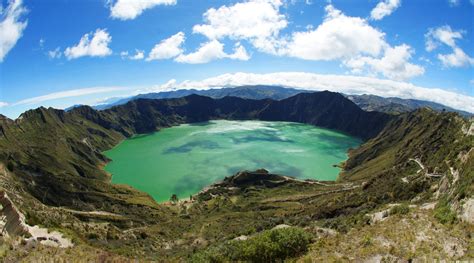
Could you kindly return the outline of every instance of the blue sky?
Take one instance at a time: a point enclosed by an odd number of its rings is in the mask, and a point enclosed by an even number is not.
[[[270,84],[358,94],[364,93],[430,100],[468,111],[474,112],[474,5],[473,0],[373,0],[341,1],[252,0],[247,1],[189,0],[41,0],[2,0],[0,33],[0,113],[15,119],[22,111],[40,106],[64,108],[74,104],[97,104],[110,97],[126,96],[146,92],[184,88],[204,89],[247,84]]]

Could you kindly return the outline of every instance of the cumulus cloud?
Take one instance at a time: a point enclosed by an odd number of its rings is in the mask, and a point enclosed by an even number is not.
[[[159,5],[176,5],[177,0],[117,0],[115,1],[109,1],[110,10],[110,14],[112,18],[123,20],[127,20],[134,19],[138,16],[141,15],[144,10],[152,8]]]
[[[474,59],[467,54],[457,45],[456,41],[462,39],[465,32],[464,30],[454,31],[450,26],[447,25],[436,28],[430,28],[425,35],[425,46],[426,50],[430,52],[436,49],[442,44],[448,46],[452,49],[452,53],[446,54],[438,54],[437,57],[442,63],[446,67],[462,67],[467,66],[474,65]]]
[[[141,60],[144,59],[144,52],[143,50],[135,49],[135,53],[134,55],[130,55],[128,51],[124,51],[120,53],[120,55],[122,58],[123,59],[137,60]]]
[[[46,95],[34,97],[18,101],[11,106],[29,104],[33,104],[51,100],[69,98],[74,97],[78,97],[92,94],[105,93],[115,91],[125,90],[129,88],[119,87],[94,87],[90,88],[78,89],[71,90],[52,93]]]
[[[391,13],[401,5],[401,0],[384,0],[380,2],[379,2],[376,6],[371,12],[371,19],[376,20],[380,20],[386,16],[390,15]]]
[[[284,50],[280,50],[280,54],[308,60],[341,60],[343,65],[349,68],[352,73],[358,74],[367,73],[370,75],[381,75],[388,78],[396,80],[404,80],[424,74],[424,68],[409,62],[412,57],[413,51],[411,47],[405,44],[393,47],[388,44],[385,40],[385,34],[372,26],[363,18],[347,16],[329,4],[325,9],[326,11],[326,16],[322,23],[316,28],[305,31],[293,33]]]
[[[456,39],[462,39],[464,31],[453,31],[450,26],[446,25],[436,28],[430,28],[425,35],[426,42],[425,43],[425,47],[427,51],[432,51],[439,47],[440,44],[444,44],[452,48],[456,47]]]
[[[331,60],[349,58],[361,54],[365,54],[375,56],[379,54],[387,44],[384,39],[384,33],[370,26],[365,19],[357,17],[350,17],[345,15],[339,10],[335,9],[332,5],[328,5],[325,9],[327,14],[323,22],[316,29],[300,32],[294,32],[284,51],[281,51],[282,54],[303,59],[312,60]]]
[[[238,44],[236,46],[233,54],[229,54],[225,53],[223,44],[217,40],[212,40],[202,44],[195,52],[187,54],[182,54],[176,57],[175,61],[182,63],[197,64],[207,63],[213,60],[226,58],[238,60],[248,60],[250,57],[245,49],[242,45]]]
[[[93,33],[88,33],[83,36],[78,44],[74,46],[66,48],[64,53],[68,60],[69,60],[85,56],[98,57],[103,57],[112,54],[112,50],[108,46],[112,40],[112,38],[109,34],[106,29],[98,29]]]
[[[275,53],[275,45],[279,34],[282,29],[286,28],[288,22],[283,14],[280,14],[279,9],[283,3],[279,0],[250,0],[250,1],[239,3],[229,6],[222,6],[217,9],[211,8],[204,13],[204,24],[195,25],[192,32],[206,35],[210,40],[221,39],[227,37],[234,40],[248,40],[259,50],[270,53]]]
[[[10,0],[6,9],[0,8],[1,21],[0,22],[0,62],[2,62],[11,49],[15,46],[17,42],[22,36],[23,32],[27,25],[27,21],[25,20],[21,21],[23,16],[26,12],[26,8],[22,4],[22,0]]]
[[[468,55],[461,49],[457,47],[455,47],[454,49],[453,47],[453,52],[448,54],[438,54],[438,59],[442,62],[443,66],[448,67],[463,67],[467,66],[474,65],[474,58],[473,58]]]
[[[417,99],[431,101],[474,113],[474,98],[469,96],[456,93],[437,88],[427,88],[414,85],[410,83],[369,77],[352,76],[342,75],[325,75],[301,72],[280,72],[265,74],[243,73],[225,74],[210,78],[198,81],[168,82],[166,86],[166,90],[185,89],[207,89],[248,85],[273,85],[318,91],[327,90],[348,94],[360,95],[361,94],[371,94],[386,97],[396,97],[408,99]],[[164,91],[163,87],[159,87],[159,90]]]
[[[146,60],[149,61],[153,60],[168,59],[173,58],[179,55],[183,52],[182,46],[185,40],[185,35],[183,32],[179,32],[172,36],[167,39],[161,41],[160,43],[156,44],[150,52]]]
[[[350,59],[344,62],[345,65],[351,69],[353,73],[360,73],[368,69],[369,76],[378,73],[390,79],[399,80],[405,80],[424,74],[424,67],[407,62],[411,59],[413,51],[408,45],[403,44],[395,47],[388,47],[385,51],[383,57],[379,58],[367,57],[362,57],[362,56]]]
[[[325,8],[326,14],[321,24],[316,27],[310,27],[303,31],[296,31],[289,35],[282,35],[282,30],[286,28],[288,24],[287,17],[279,12],[283,2],[279,0],[250,0],[245,2],[227,6],[222,6],[217,9],[211,8],[204,15],[205,23],[193,26],[193,32],[206,36],[210,41],[205,46],[212,43],[218,49],[211,52],[209,51],[208,57],[213,54],[215,58],[222,57],[222,52],[215,40],[226,38],[239,41],[248,41],[256,50],[275,55],[293,57],[306,60],[325,61],[341,61],[342,65],[349,67],[353,72],[358,73],[368,72],[372,74],[379,74],[392,79],[403,80],[423,74],[424,68],[409,62],[414,52],[411,47],[405,44],[393,47],[385,41],[385,33],[371,26],[365,18],[347,16],[330,3]],[[394,11],[400,4],[400,0],[384,0],[377,5],[372,12],[374,19],[380,19]],[[176,61],[184,60],[185,55],[181,55]],[[201,51],[191,56],[203,55]],[[209,60],[197,60],[201,63]]]

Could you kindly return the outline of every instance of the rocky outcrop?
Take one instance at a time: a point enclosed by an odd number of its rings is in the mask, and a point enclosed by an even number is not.
[[[466,199],[462,207],[461,219],[466,222],[468,222],[472,224],[474,224],[474,198]]]
[[[274,187],[287,183],[291,181],[288,177],[283,176],[269,173],[266,169],[260,169],[255,171],[241,171],[230,177],[226,177],[222,182],[215,185],[221,187],[229,187],[246,188],[251,186]]]
[[[49,231],[48,229],[37,226],[30,226],[25,223],[25,217],[16,207],[8,196],[6,192],[0,189],[0,204],[2,208],[0,216],[1,220],[1,235],[7,235],[11,237],[19,236],[24,237],[27,242],[31,243],[38,242],[44,245],[64,248],[73,246],[73,243],[67,238],[63,237],[63,235],[56,231]]]
[[[0,204],[2,207],[0,216],[3,218],[4,225],[1,231],[2,234],[6,234],[10,236],[19,236],[28,235],[28,228],[25,223],[24,215],[20,212],[18,210],[6,193],[2,190],[0,190]]]

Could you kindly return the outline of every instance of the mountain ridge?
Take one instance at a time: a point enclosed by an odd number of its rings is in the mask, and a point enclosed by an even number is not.
[[[114,106],[122,105],[131,100],[142,98],[154,99],[177,98],[195,94],[216,98],[221,98],[227,96],[231,96],[258,100],[268,98],[276,100],[286,99],[299,93],[314,92],[318,92],[302,89],[278,86],[258,85],[252,86],[248,85],[246,86],[229,87],[210,89],[205,90],[187,89],[141,94],[125,98],[114,100],[112,102],[93,106],[94,109],[102,110],[110,108]],[[353,95],[345,94],[345,96],[357,104],[361,108],[367,111],[375,111],[396,114],[407,112],[424,107],[429,107],[438,111],[446,111],[457,112],[464,116],[469,117],[474,114],[464,111],[455,109],[438,103],[427,101],[412,99],[403,99],[395,97],[383,97],[365,94],[359,95]],[[66,111],[76,107],[77,105],[66,109]]]
[[[465,213],[465,205],[472,197],[474,156],[472,135],[465,131],[471,122],[454,113],[446,113],[423,109],[397,115],[364,111],[342,95],[330,92],[297,94],[285,100],[255,100],[227,97],[218,100],[197,95],[182,98],[161,100],[139,99],[100,112],[84,105],[67,112],[44,107],[26,112],[16,120],[0,121],[0,169],[0,185],[25,216],[28,224],[63,230],[72,235],[77,246],[69,252],[81,254],[81,249],[97,249],[132,258],[175,260],[187,259],[197,251],[205,254],[205,262],[218,255],[223,261],[230,260],[218,247],[240,236],[259,235],[281,224],[302,228],[320,241],[319,230],[335,231],[341,235],[369,227],[368,216],[392,205],[408,204],[422,208],[428,202],[436,202],[433,216],[420,208],[411,208],[419,215],[439,218],[440,222],[459,222],[455,213]],[[191,197],[190,201],[165,204],[158,204],[147,194],[123,185],[110,184],[110,176],[102,168],[109,160],[101,153],[137,133],[146,133],[182,123],[203,121],[215,118],[285,120],[320,125],[365,137],[366,141],[358,148],[349,151],[349,159],[342,165],[343,171],[338,181],[330,182],[287,180],[288,175],[272,175],[269,182],[252,181],[242,175],[255,173],[240,173],[231,178],[245,179],[244,188],[237,184],[214,186]],[[470,225],[454,224],[460,230],[454,233],[437,221],[423,221],[434,225],[442,231],[436,234],[462,240],[455,245],[463,248],[468,237],[455,233],[469,233]],[[407,260],[405,242],[387,252],[381,247],[374,247],[373,255],[385,253]],[[430,242],[431,250],[426,250],[440,257],[447,257],[444,248]],[[355,258],[368,256],[356,250]],[[421,242],[414,247],[426,251]],[[412,158],[418,160],[424,167],[421,171],[419,166]],[[317,243],[327,249],[330,243]],[[442,177],[429,177],[435,172]]]

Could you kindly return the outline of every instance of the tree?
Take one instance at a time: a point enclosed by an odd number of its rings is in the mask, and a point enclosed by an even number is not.
[[[170,201],[173,203],[177,203],[178,202],[178,198],[176,194],[172,194],[170,198]]]

